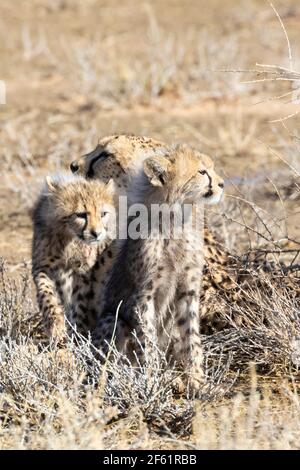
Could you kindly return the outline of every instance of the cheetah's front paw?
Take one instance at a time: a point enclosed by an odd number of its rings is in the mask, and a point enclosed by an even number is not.
[[[176,377],[172,382],[172,389],[173,391],[176,395],[180,395],[184,394],[186,387],[186,385],[184,379],[181,377]]]
[[[49,339],[51,344],[54,345],[58,346],[62,346],[65,344],[67,335],[64,319],[58,318],[55,319],[55,320],[51,322],[49,329]]]

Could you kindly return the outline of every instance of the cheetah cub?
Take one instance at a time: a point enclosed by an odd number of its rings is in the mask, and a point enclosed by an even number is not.
[[[140,342],[145,348],[145,354],[155,362],[157,346],[165,329],[164,325],[172,323],[179,329],[180,346],[177,350],[176,361],[183,364],[188,374],[190,386],[197,393],[203,380],[202,357],[198,316],[201,278],[203,263],[203,231],[199,230],[200,225],[203,229],[204,205],[219,202],[223,192],[223,180],[215,173],[213,163],[209,157],[186,146],[177,146],[164,156],[151,156],[144,161],[142,172],[132,184],[134,197],[131,202],[140,203],[147,207],[148,223],[151,223],[151,211],[155,204],[162,205],[174,208],[173,217],[170,218],[170,229],[167,237],[165,233],[163,223],[158,223],[156,230],[140,237],[127,238],[121,247],[111,271],[104,293],[104,303],[97,327],[93,334],[94,343],[106,354],[114,332],[117,348],[126,348],[125,326],[128,336],[134,329]],[[179,236],[175,230],[176,210],[180,210],[184,217],[184,223],[189,227]],[[184,211],[184,206],[190,207],[188,211]],[[129,217],[128,230],[131,221]],[[116,321],[116,311],[119,317]]]
[[[112,262],[112,254],[109,248],[111,240],[115,238],[115,188],[112,180],[106,184],[98,181],[88,181],[81,177],[62,175],[54,178],[47,177],[45,188],[41,193],[33,211],[33,226],[34,230],[32,252],[32,272],[37,291],[38,304],[43,315],[46,331],[50,340],[59,343],[65,340],[67,329],[65,322],[65,316],[71,324],[76,325],[78,333],[85,334],[95,326],[97,312],[101,301],[101,283],[106,275]]]

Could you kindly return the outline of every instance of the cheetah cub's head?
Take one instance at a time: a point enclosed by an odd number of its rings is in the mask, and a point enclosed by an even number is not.
[[[113,233],[115,226],[116,217],[115,210],[115,197],[116,192],[113,180],[111,180],[107,183],[103,183],[99,181],[88,181],[81,177],[61,178],[56,179],[51,177],[46,177],[47,195],[49,198],[49,209],[51,213],[53,224],[58,224],[64,228],[71,238],[76,238],[89,245],[97,244],[109,238],[113,238]]]
[[[218,176],[214,169],[214,164],[210,157],[197,151],[186,145],[179,145],[174,147],[168,155],[151,157],[145,160],[144,165],[144,172],[149,181],[152,186],[160,187],[162,191],[166,194],[166,199],[172,202],[177,201],[183,203],[196,203],[215,204],[219,202],[223,194],[224,182],[222,178]]]

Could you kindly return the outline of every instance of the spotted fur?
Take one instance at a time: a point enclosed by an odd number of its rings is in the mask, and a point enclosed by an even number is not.
[[[113,177],[120,193],[126,193],[131,181],[141,168],[144,160],[149,157],[167,154],[170,147],[164,143],[144,136],[126,135],[112,135],[102,139],[93,151],[74,161],[70,165],[73,173],[89,178],[107,181]],[[217,239],[209,229],[205,222],[204,229],[204,245],[203,249],[204,259],[200,308],[201,328],[202,333],[208,333],[217,329],[222,325],[217,314],[219,310],[219,294],[225,291],[234,292],[236,285],[236,275],[227,267],[230,263],[230,257],[226,249]]]
[[[88,181],[82,177],[64,176],[54,179],[48,178],[45,189],[41,192],[33,212],[33,223],[34,231],[32,251],[32,269],[34,281],[37,289],[37,297],[40,309],[42,313],[47,334],[51,341],[60,342],[64,340],[66,333],[65,317],[74,325],[81,334],[85,334],[95,326],[97,313],[101,302],[102,283],[112,263],[113,256],[111,242],[114,236],[115,218],[114,208],[115,204],[115,190],[113,180],[106,184],[97,181]]]
[[[115,331],[117,347],[124,348],[126,339],[125,330],[129,335],[134,329],[151,363],[156,361],[156,346],[160,344],[164,328],[173,318],[179,333],[180,348],[174,349],[177,356],[177,362],[182,363],[189,376],[193,390],[198,391],[203,379],[202,362],[202,352],[199,327],[199,302],[203,261],[203,241],[199,223],[203,221],[204,213],[203,205],[218,202],[223,192],[223,182],[214,170],[213,163],[210,158],[186,146],[177,146],[169,151],[165,156],[150,156],[144,161],[143,169],[132,183],[131,202],[143,203],[149,210],[150,217],[150,204],[182,205],[189,203],[192,207],[192,212],[187,216],[193,219],[180,238],[174,236],[174,224],[171,224],[171,238],[164,238],[163,227],[159,227],[157,236],[150,235],[146,238],[133,239],[129,237],[124,242],[117,256],[104,292],[104,303],[97,327],[93,335],[94,343],[105,353]]]

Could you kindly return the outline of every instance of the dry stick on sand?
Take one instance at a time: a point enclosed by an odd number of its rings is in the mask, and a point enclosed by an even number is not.
[[[291,45],[285,26],[277,10],[271,2],[270,5],[274,12],[279,22],[284,34],[287,43],[289,66],[289,68],[273,64],[268,64],[256,63],[256,69],[229,69],[223,70],[223,72],[236,73],[256,74],[258,78],[240,82],[243,84],[253,84],[267,82],[290,82],[293,87],[291,90],[267,99],[261,100],[254,104],[258,104],[267,101],[273,100],[278,100],[294,94],[297,95],[300,90],[300,72],[293,70],[293,61]],[[271,120],[270,123],[283,122],[299,114],[300,109],[281,118]]]

